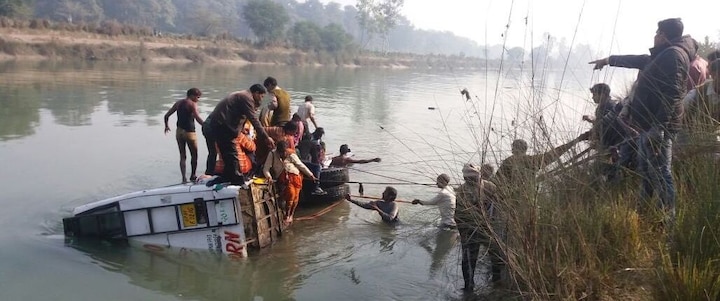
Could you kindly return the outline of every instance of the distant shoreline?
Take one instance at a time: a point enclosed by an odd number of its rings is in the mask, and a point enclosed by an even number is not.
[[[282,47],[258,48],[253,45],[230,39],[217,39],[179,36],[127,35],[111,35],[75,30],[40,29],[9,27],[1,27],[0,32],[0,60],[73,60],[146,62],[151,63],[193,63],[234,65],[263,64],[301,66],[337,66],[354,68],[361,67],[377,67],[398,69],[407,68],[444,69],[483,69],[488,63],[483,59],[454,56],[395,53],[382,54],[370,52],[353,55],[307,52]]]

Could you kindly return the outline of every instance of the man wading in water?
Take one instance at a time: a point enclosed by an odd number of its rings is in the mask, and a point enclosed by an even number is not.
[[[484,245],[488,250],[491,266],[491,281],[495,283],[501,281],[501,275],[504,265],[503,254],[495,236],[503,235],[497,228],[493,230],[493,225],[496,224],[496,204],[500,200],[497,186],[491,182],[481,178],[481,173],[488,172],[468,162],[462,169],[464,181],[457,190],[457,205],[455,213],[455,220],[460,237],[462,253],[462,271],[465,286],[463,290],[468,293],[473,292],[475,284],[474,278],[477,262],[480,252],[480,246]]]
[[[366,203],[364,203],[351,199],[350,195],[346,195],[346,199],[352,203],[357,205],[365,209],[377,211],[384,223],[393,224],[399,221],[398,217],[399,209],[395,200],[397,196],[397,189],[388,186],[383,193],[381,201],[373,201]]]

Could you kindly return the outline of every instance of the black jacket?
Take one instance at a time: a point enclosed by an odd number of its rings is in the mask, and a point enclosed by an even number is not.
[[[610,56],[608,63],[612,66],[635,68],[640,69],[633,97],[630,103],[629,112],[631,124],[641,130],[648,130],[654,126],[658,126],[671,131],[677,130],[682,116],[682,99],[686,92],[686,84],[690,61],[689,57],[694,58],[697,52],[697,47],[693,39],[689,36],[684,36],[670,42],[670,44],[657,47],[650,49],[650,55],[636,55]]]

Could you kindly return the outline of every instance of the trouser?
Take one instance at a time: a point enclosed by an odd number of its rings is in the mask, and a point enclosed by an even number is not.
[[[303,164],[305,164],[315,177],[319,179],[322,168],[323,167],[319,164],[314,163],[307,161],[302,161]],[[309,191],[315,191],[319,185],[319,182],[315,182],[313,181],[308,187]]]
[[[654,128],[641,134],[638,142],[639,150],[639,163],[638,161],[639,172],[642,177],[642,183],[640,196],[642,200],[649,201],[657,191],[659,197],[658,207],[668,213],[670,218],[674,218],[675,212],[675,189],[671,171],[672,155],[672,135],[664,130]]]
[[[284,172],[280,176],[280,180],[284,186],[284,188],[281,195],[285,202],[286,210],[286,217],[292,217],[299,201],[299,195],[302,188],[302,176],[300,175]]]
[[[206,122],[203,126],[203,132],[208,150],[208,154],[206,166],[206,174],[213,174],[215,164],[216,164],[217,153],[215,147],[216,144],[224,164],[222,175],[223,180],[228,181],[234,184],[240,184],[244,182],[244,178],[239,171],[239,163],[237,150],[235,146],[234,140],[237,136],[237,132],[233,132],[225,126],[221,125],[211,125]]]
[[[474,288],[474,276],[481,245],[486,246],[490,257],[490,265],[492,276],[492,281],[496,281],[500,280],[501,273],[504,263],[499,246],[478,227],[474,228],[463,227],[459,226],[458,229],[460,236],[462,255],[461,265],[465,287],[464,290],[470,290]]]

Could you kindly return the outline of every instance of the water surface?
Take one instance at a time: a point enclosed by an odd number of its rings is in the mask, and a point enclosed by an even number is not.
[[[140,250],[107,244],[65,245],[61,221],[75,206],[120,194],[177,183],[180,179],[174,135],[163,135],[163,114],[191,86],[204,91],[199,110],[205,117],[223,96],[274,75],[291,94],[293,111],[306,95],[314,96],[319,122],[326,129],[329,152],[347,142],[358,158],[382,157],[381,163],[356,166],[351,172],[352,181],[364,181],[366,195],[379,195],[388,183],[396,183],[400,199],[430,198],[436,189],[403,183],[409,182],[432,183],[438,173],[447,173],[458,180],[462,163],[484,161],[496,164],[506,155],[511,140],[522,136],[536,148],[571,138],[589,126],[578,122],[580,116],[593,112],[587,91],[593,80],[578,73],[564,76],[559,72],[547,72],[544,79],[524,71],[409,70],[254,66],[134,65],[123,63],[50,62],[28,63],[0,62],[0,192],[0,205],[0,297],[4,300],[291,300],[441,300],[458,298],[462,283],[456,234],[435,229],[439,218],[435,207],[401,204],[400,225],[392,228],[380,223],[378,215],[346,203],[314,221],[297,222],[279,243],[239,263],[192,252],[183,258],[157,255]],[[207,152],[200,137],[200,171],[204,165]],[[459,95],[462,88],[470,89],[472,97],[469,101]],[[545,123],[547,131],[536,126]]]

